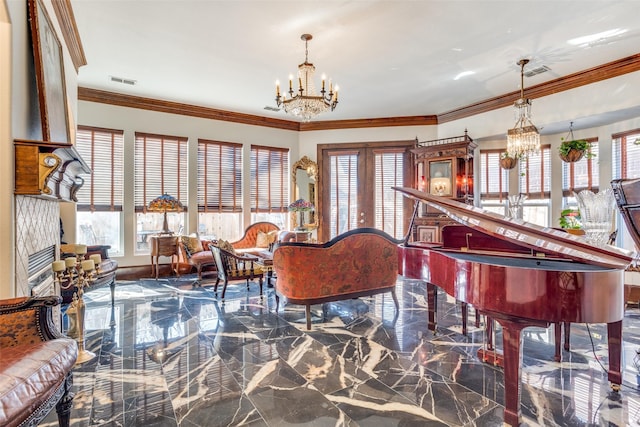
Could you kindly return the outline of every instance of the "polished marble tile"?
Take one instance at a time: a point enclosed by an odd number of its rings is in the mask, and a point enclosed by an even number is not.
[[[223,305],[209,287],[193,287],[194,276],[159,280],[118,281],[113,307],[108,288],[91,289],[86,293],[87,315],[86,346],[98,356],[74,370],[74,401],[71,426],[279,426],[502,426],[504,395],[502,370],[480,362],[476,354],[484,341],[484,328],[474,326],[475,317],[470,309],[468,334],[461,335],[461,306],[442,292],[438,299],[438,327],[434,333],[427,328],[426,286],[423,282],[399,279],[396,290],[402,307],[397,314],[389,294],[313,306],[313,328],[307,331],[304,306],[277,304],[270,288],[261,299],[255,286],[248,293],[244,285],[230,286]],[[521,407],[525,426],[619,426],[640,424],[640,398],[633,359],[640,346],[640,309],[630,308],[624,320],[624,383],[620,393],[611,393],[604,369],[608,364],[606,325],[571,325],[571,351],[563,351],[563,362],[554,362],[553,329],[529,328],[524,333]],[[57,425],[54,412],[41,425]],[[495,341],[498,347],[502,337],[498,328]]]

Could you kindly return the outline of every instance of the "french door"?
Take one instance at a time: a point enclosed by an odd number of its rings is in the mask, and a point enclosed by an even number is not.
[[[411,209],[410,204],[401,194],[391,189],[395,186],[411,186],[414,181],[414,169],[409,148],[414,147],[415,141],[397,141],[378,143],[318,145],[319,167],[321,171],[322,195],[320,202],[321,226],[319,238],[326,241],[344,232],[361,227],[372,227],[382,230],[399,239],[406,233]]]

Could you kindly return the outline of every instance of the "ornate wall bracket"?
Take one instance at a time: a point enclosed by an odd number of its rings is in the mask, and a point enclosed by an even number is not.
[[[85,181],[78,175],[84,175],[92,173],[90,169],[72,144],[65,144],[42,141],[14,140],[15,154],[15,195],[27,195],[58,199],[64,201],[76,201],[75,194]]]

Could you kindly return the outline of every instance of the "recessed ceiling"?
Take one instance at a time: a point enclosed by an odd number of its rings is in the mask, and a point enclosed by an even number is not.
[[[88,64],[79,69],[79,86],[184,103],[261,116],[292,120],[290,115],[264,107],[275,107],[275,81],[286,82],[306,56],[300,34],[310,33],[309,59],[317,68],[316,87],[323,73],[340,86],[340,103],[335,111],[319,116],[318,120],[337,120],[428,115],[436,115],[500,95],[519,90],[520,70],[517,61],[522,58],[532,59],[524,71],[548,67],[545,72],[525,78],[525,88],[587,69],[640,52],[640,23],[637,1],[238,1],[197,1],[71,0]],[[112,76],[124,81],[134,81],[135,85],[114,82]]]

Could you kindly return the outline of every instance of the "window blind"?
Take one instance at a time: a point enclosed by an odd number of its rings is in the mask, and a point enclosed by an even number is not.
[[[330,196],[330,238],[334,237],[344,232],[357,228],[357,213],[359,209],[358,202],[358,152],[340,151],[333,153],[328,153],[330,168],[329,172]]]
[[[562,161],[562,167],[563,197],[572,197],[574,192],[578,192],[586,189],[597,192],[599,185],[599,168],[597,167],[598,145],[597,138],[590,138],[586,140],[591,143],[591,151],[594,157],[588,160],[586,156],[577,162],[568,163]]]
[[[251,165],[250,186],[251,212],[259,212],[272,213],[287,212],[288,208],[290,175],[289,172],[289,154],[288,149],[258,146],[252,146],[250,161]]]
[[[242,145],[238,144],[198,139],[198,160],[197,195],[198,211],[206,213],[242,212]]]
[[[404,232],[403,217],[403,207],[404,197],[398,192],[391,189],[395,186],[401,187],[404,186],[404,158],[405,154],[404,149],[395,149],[391,150],[374,150],[375,166],[375,228],[382,230],[396,238],[401,238]]]
[[[627,179],[640,177],[640,128],[626,132],[612,135],[613,141],[614,158],[616,159],[613,166],[613,177],[616,179]]]
[[[122,211],[123,201],[123,162],[124,144],[123,131],[83,126],[79,126],[76,138],[76,147],[81,156],[88,164],[92,172],[90,176],[83,176],[84,184],[77,192],[77,211]]]
[[[550,193],[551,170],[550,163],[550,145],[543,145],[537,153],[530,154],[528,157],[519,160],[519,164],[520,180],[519,184],[521,193],[527,194],[529,199],[550,199]]]
[[[508,197],[509,177],[508,170],[503,169],[500,165],[500,157],[504,150],[480,150],[480,178],[481,182],[480,195],[481,200],[496,199],[501,200]]]
[[[187,208],[187,138],[141,133],[135,133],[134,190],[135,212],[145,212],[149,202],[155,198],[166,193],[178,199],[183,205],[186,212]]]

